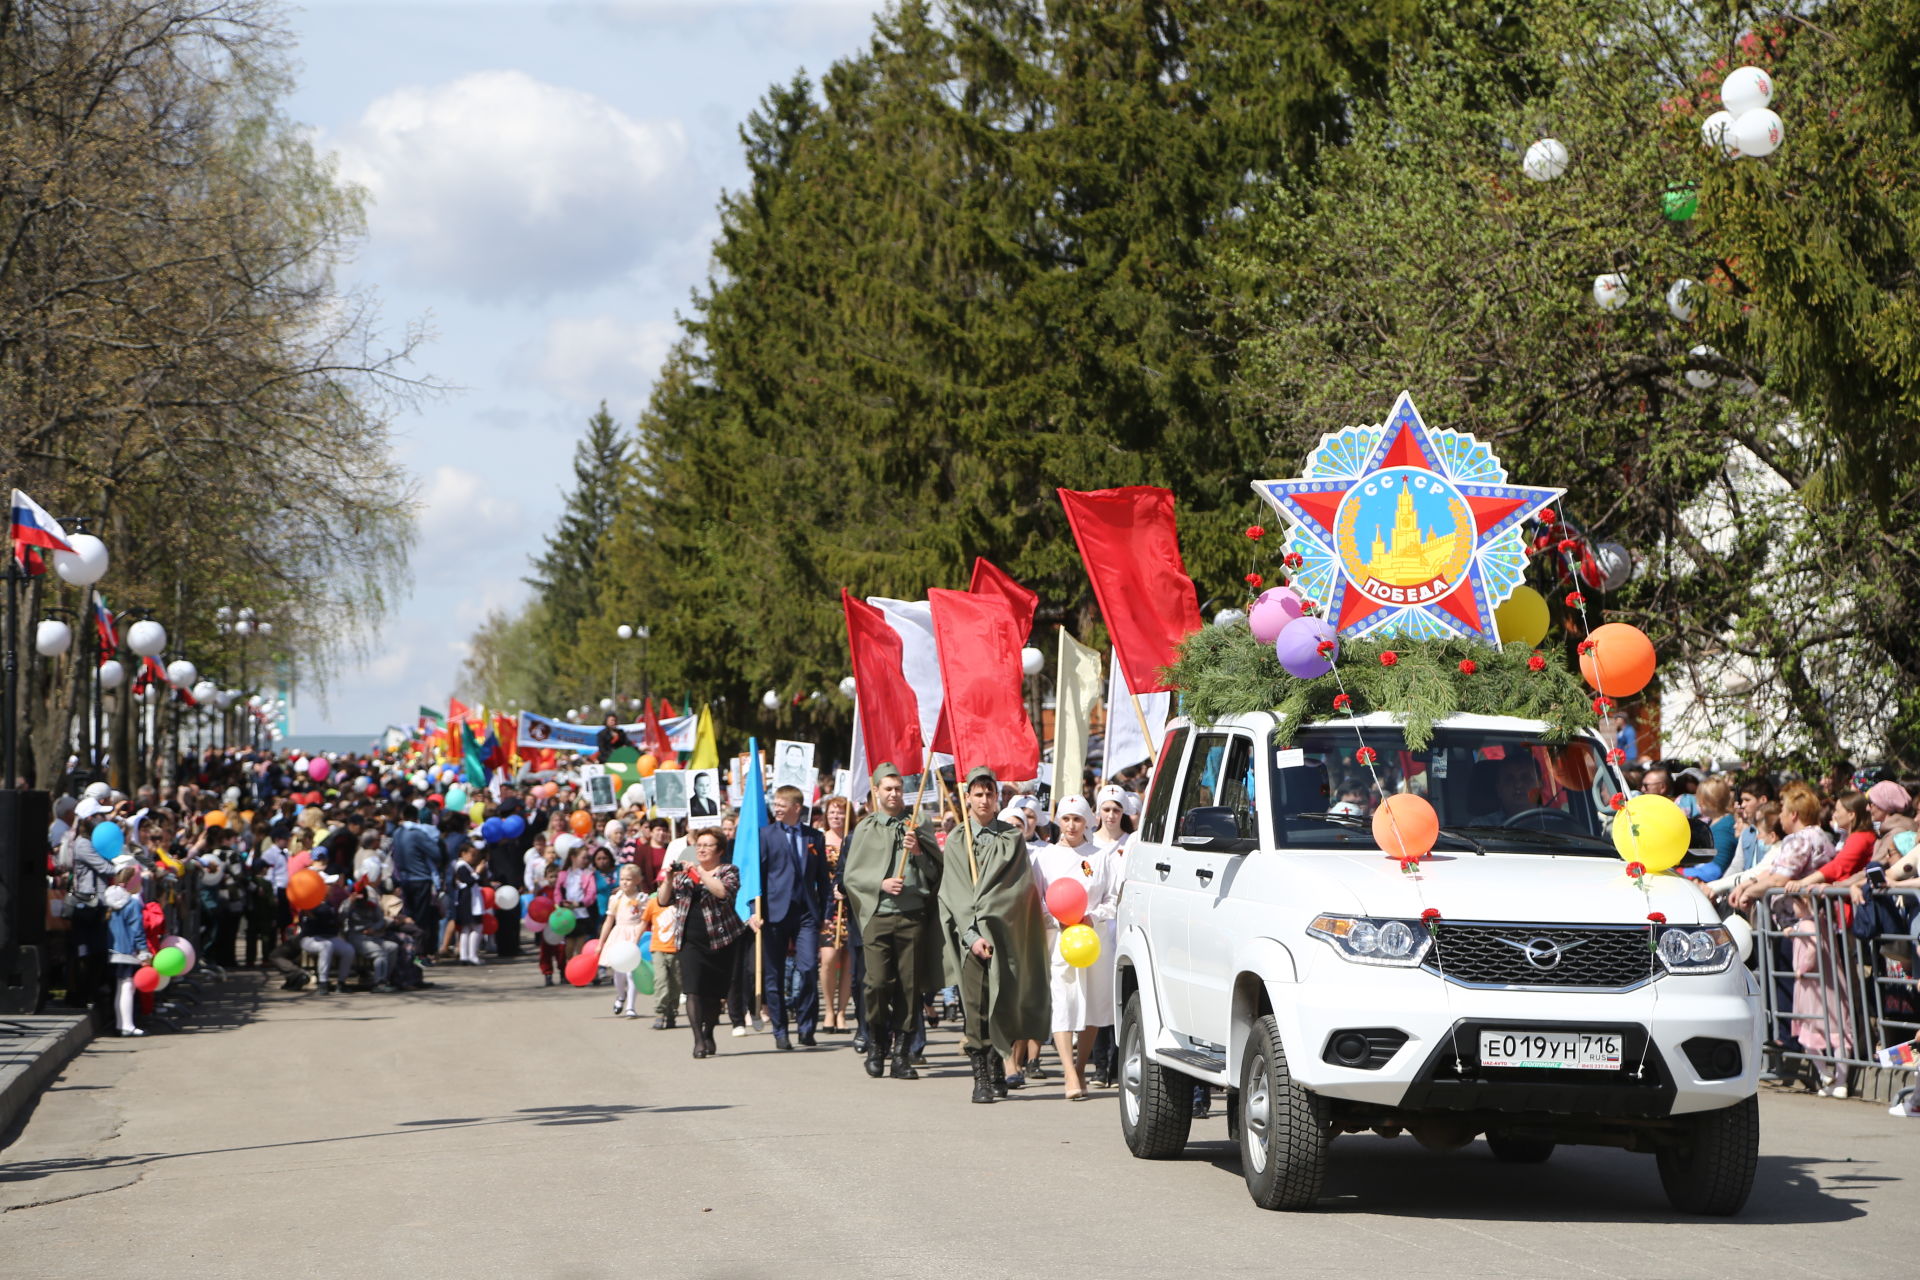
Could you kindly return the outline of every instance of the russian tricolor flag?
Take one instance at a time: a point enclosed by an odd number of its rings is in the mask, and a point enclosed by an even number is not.
[[[14,558],[25,568],[28,564],[28,550],[34,548],[50,551],[72,551],[67,536],[57,521],[20,489],[12,490],[11,513],[11,539]]]

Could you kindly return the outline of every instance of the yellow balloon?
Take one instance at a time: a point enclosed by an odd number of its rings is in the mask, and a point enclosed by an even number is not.
[[[1061,931],[1059,942],[1062,958],[1075,968],[1087,968],[1100,958],[1101,946],[1099,937],[1093,928],[1084,924],[1076,924]]]
[[[1691,830],[1687,815],[1671,800],[1661,795],[1643,794],[1632,798],[1613,819],[1612,840],[1620,856],[1629,863],[1638,862],[1650,872],[1666,871],[1682,861],[1690,848]]]
[[[486,804],[476,801],[469,805],[468,812],[471,823],[477,824],[483,821],[486,815]]]
[[[1519,643],[1532,647],[1539,645],[1547,633],[1550,620],[1547,602],[1536,589],[1523,585],[1517,587],[1509,598],[1495,609],[1495,620],[1502,643]]]

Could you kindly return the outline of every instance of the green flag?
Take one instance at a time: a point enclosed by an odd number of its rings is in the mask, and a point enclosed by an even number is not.
[[[443,724],[445,719],[443,714],[424,705],[419,707],[419,715],[421,719]]]
[[[470,722],[463,720],[460,724],[464,773],[470,789],[486,786],[487,776],[484,753],[479,742],[475,738]]]

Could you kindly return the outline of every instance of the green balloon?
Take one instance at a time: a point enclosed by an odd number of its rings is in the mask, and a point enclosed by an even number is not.
[[[186,970],[186,958],[184,952],[176,947],[164,947],[154,955],[151,963],[156,972],[167,977],[176,977]]]
[[[565,936],[573,931],[577,923],[577,916],[571,909],[563,907],[554,911],[550,916],[546,926],[558,935]]]
[[[1691,219],[1698,210],[1698,193],[1692,186],[1675,185],[1666,189],[1661,198],[1662,209],[1665,216],[1670,220],[1678,222]]]

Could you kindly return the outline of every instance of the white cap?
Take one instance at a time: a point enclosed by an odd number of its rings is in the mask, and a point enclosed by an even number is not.
[[[1055,808],[1056,819],[1071,815],[1076,816],[1089,823],[1093,821],[1093,810],[1088,801],[1081,794],[1072,794],[1062,799]]]
[[[74,812],[74,816],[78,819],[84,819],[108,811],[106,806],[100,803],[98,799],[88,793],[79,803]]]
[[[111,789],[105,781],[96,781],[88,785],[83,792],[84,796],[97,800],[103,799],[109,795]]]
[[[1106,784],[1097,790],[1095,796],[1095,806],[1102,806],[1110,801],[1121,805],[1125,809],[1127,792],[1116,784]]]

